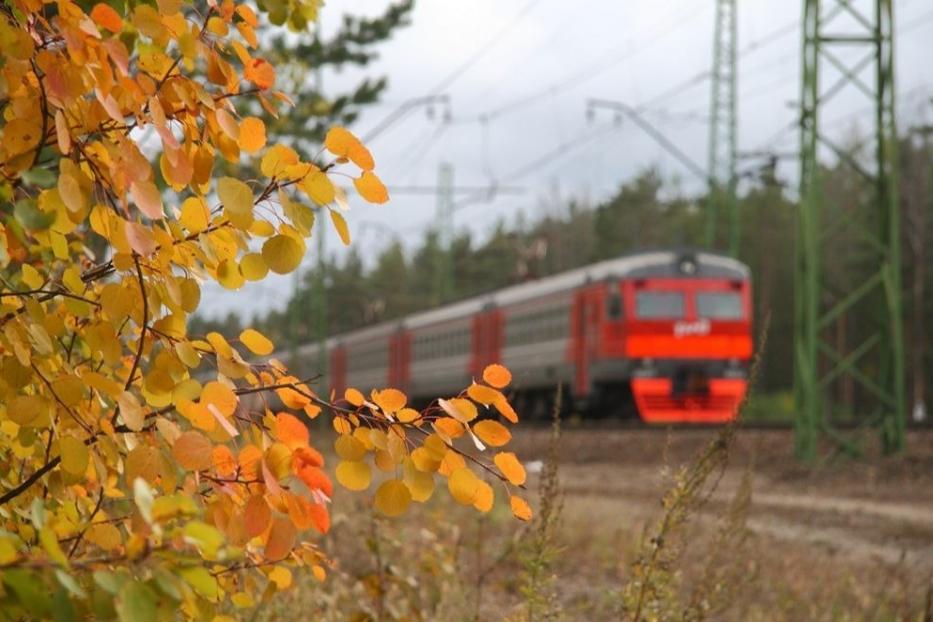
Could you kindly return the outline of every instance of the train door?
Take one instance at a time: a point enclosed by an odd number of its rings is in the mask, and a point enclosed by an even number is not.
[[[603,290],[598,287],[588,287],[575,294],[572,320],[573,331],[572,335],[573,343],[572,349],[575,368],[574,377],[574,392],[577,397],[588,397],[592,390],[591,363],[599,357],[601,315],[603,303]]]

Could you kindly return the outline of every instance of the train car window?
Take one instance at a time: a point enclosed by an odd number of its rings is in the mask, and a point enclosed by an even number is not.
[[[617,291],[616,287],[612,287],[607,297],[607,315],[609,320],[617,320],[621,318],[623,308],[621,294]]]
[[[696,301],[697,315],[702,318],[726,320],[734,320],[743,318],[743,309],[742,300],[740,294],[731,292],[698,292],[696,295]]]
[[[684,296],[682,292],[641,291],[636,293],[636,315],[643,319],[678,319],[684,317],[685,310]]]

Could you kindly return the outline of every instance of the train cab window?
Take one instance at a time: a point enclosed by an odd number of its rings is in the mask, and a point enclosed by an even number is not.
[[[676,319],[683,318],[685,313],[684,297],[683,292],[641,291],[636,293],[636,316],[641,319]]]
[[[720,320],[736,320],[743,318],[743,307],[741,294],[732,292],[697,292],[696,300],[697,315],[701,318]]]

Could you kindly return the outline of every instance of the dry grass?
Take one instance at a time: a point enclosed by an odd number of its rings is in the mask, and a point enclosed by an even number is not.
[[[442,489],[430,502],[398,520],[381,519],[366,511],[366,500],[340,492],[335,501],[333,530],[324,542],[336,565],[324,585],[302,577],[298,589],[272,596],[260,609],[257,620],[443,620],[503,620],[527,622],[550,620],[933,620],[929,591],[933,564],[915,564],[910,556],[898,563],[861,555],[843,540],[826,542],[812,535],[831,528],[850,538],[907,539],[909,553],[931,533],[928,526],[873,514],[858,522],[839,512],[786,508],[774,512],[767,504],[768,494],[797,492],[825,501],[831,494],[884,501],[902,489],[898,507],[933,507],[913,504],[912,490],[929,490],[929,476],[919,482],[897,479],[892,491],[887,477],[899,477],[929,457],[912,455],[890,462],[853,466],[850,477],[873,470],[879,475],[873,482],[847,480],[844,467],[828,468],[823,475],[796,476],[793,467],[761,462],[780,450],[757,440],[760,451],[741,433],[734,448],[714,431],[663,434],[566,432],[559,438],[553,428],[524,435],[546,465],[529,486],[543,493],[536,505],[536,519],[528,526],[516,522],[501,500],[491,514],[482,516],[456,505]],[[632,449],[623,455],[610,450],[617,445]],[[785,523],[800,531],[781,532]]]

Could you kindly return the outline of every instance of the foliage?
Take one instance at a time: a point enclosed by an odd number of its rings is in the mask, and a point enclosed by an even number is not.
[[[482,470],[501,483],[518,518],[530,519],[528,506],[515,492],[520,463],[478,457],[460,445],[503,447],[512,438],[508,427],[480,413],[487,408],[514,423],[518,419],[501,391],[512,380],[507,370],[495,365],[456,398],[438,400],[422,413],[409,408],[406,395],[390,387],[365,396],[352,388],[339,398],[319,394],[272,357],[274,343],[251,328],[229,339],[214,331],[202,336],[187,331],[187,319],[198,307],[202,282],[214,280],[230,290],[298,267],[312,231],[326,218],[347,243],[346,192],[334,180],[345,179],[371,204],[389,200],[369,150],[346,129],[333,127],[323,141],[328,161],[305,159],[285,144],[266,145],[266,125],[258,117],[238,115],[238,107],[256,101],[271,114],[289,97],[275,89],[276,69],[258,53],[260,16],[247,4],[163,0],[116,9],[106,3],[15,1],[0,6],[0,171],[2,270],[0,330],[0,606],[7,617],[155,619],[180,614],[207,619],[226,607],[246,608],[293,584],[292,566],[306,566],[321,580],[329,564],[314,535],[329,530],[332,484],[305,422],[327,412],[338,434],[336,479],[352,491],[375,487],[375,508],[391,517],[430,497],[439,474],[456,500],[486,513],[493,506],[494,489],[475,474]],[[313,19],[319,0],[264,5],[272,22]],[[212,178],[221,162],[238,166],[245,161],[259,170],[249,176]],[[388,478],[375,485],[370,460]]]
[[[391,37],[398,28],[407,25],[415,0],[402,0],[388,5],[381,15],[369,18],[343,14],[339,28],[329,39],[325,39],[317,27],[311,40],[293,41],[294,37],[276,36],[269,43],[269,58],[284,78],[294,85],[295,109],[288,115],[267,118],[270,135],[287,141],[302,154],[312,153],[322,141],[328,128],[334,125],[351,125],[358,119],[360,108],[378,102],[388,83],[385,77],[363,79],[349,91],[329,96],[319,79],[308,80],[310,75],[319,75],[328,68],[342,70],[348,65],[359,67],[367,65],[377,57],[374,48]]]

